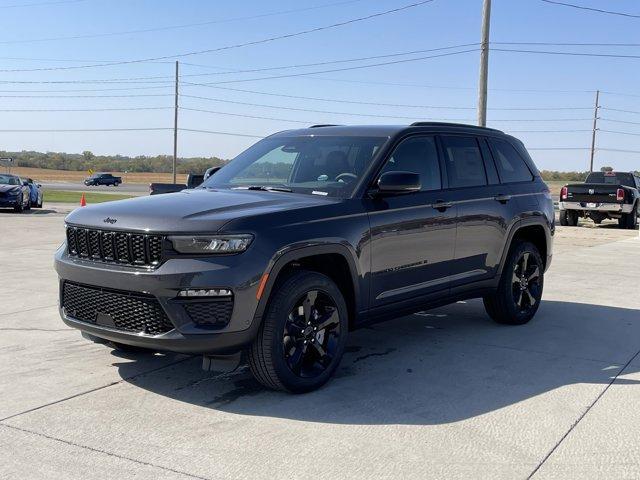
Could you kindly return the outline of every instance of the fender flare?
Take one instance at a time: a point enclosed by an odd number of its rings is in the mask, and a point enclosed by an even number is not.
[[[552,250],[551,241],[551,235],[549,231],[549,226],[542,221],[544,217],[529,217],[531,218],[520,219],[515,222],[514,223],[508,233],[506,242],[502,252],[499,270],[496,276],[497,280],[501,278],[505,263],[513,241],[513,239],[520,229],[527,227],[532,226],[538,226],[542,228],[545,233],[545,239],[547,250],[547,258],[542,259],[544,260],[546,269],[549,265],[549,254]]]
[[[362,309],[362,302],[360,293],[359,272],[357,265],[356,256],[355,252],[349,247],[342,243],[323,243],[319,244],[296,247],[290,247],[284,250],[280,250],[270,262],[264,273],[268,274],[268,278],[257,306],[254,316],[255,319],[261,319],[278,277],[285,265],[293,261],[312,256],[327,254],[338,254],[346,260],[349,268],[355,299],[355,314]]]

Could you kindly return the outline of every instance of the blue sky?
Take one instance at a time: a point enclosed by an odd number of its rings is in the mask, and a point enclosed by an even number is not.
[[[0,37],[0,81],[0,110],[31,109],[158,108],[154,110],[86,112],[0,112],[0,130],[44,129],[169,128],[173,123],[173,60],[78,69],[11,72],[6,70],[60,67],[165,56],[232,45],[305,30],[407,5],[413,0],[309,1],[279,0],[267,1],[85,0],[37,5],[51,0],[0,0],[3,25]],[[431,49],[479,42],[482,0],[436,0],[428,4],[342,27],[252,46],[181,58],[181,62],[208,66],[181,65],[181,74],[212,74],[183,78],[180,103],[182,107],[219,112],[214,114],[189,110],[180,111],[180,127],[259,136],[309,123],[408,123],[412,119],[455,120],[474,124],[479,56],[478,51],[378,67],[274,79],[258,78],[406,59],[476,48],[475,46],[375,60],[262,72],[226,74],[220,72],[312,63]],[[603,90],[601,105],[605,108],[640,112],[640,59],[541,55],[493,51],[490,60],[488,125],[514,133],[526,143],[540,168],[567,170],[587,170],[595,89]],[[600,14],[550,4],[537,0],[493,0],[491,35],[492,42],[533,42],[640,43],[640,19]],[[89,151],[100,154],[171,154],[172,131],[152,131],[64,133],[60,132],[0,133],[0,150]],[[212,155],[230,158],[254,142],[255,138],[182,131],[179,138],[179,156]],[[637,136],[599,131],[597,145],[601,148],[640,151],[640,114],[602,109],[600,129],[638,134]],[[497,48],[605,53],[639,55],[640,47],[598,47],[493,45]],[[640,168],[640,153],[598,151],[595,166],[611,165],[620,170]],[[640,14],[640,6],[635,0],[572,0],[581,5]],[[207,25],[142,33],[58,40],[32,41],[57,37],[80,36],[215,21]],[[16,98],[20,95],[130,95],[118,98]],[[93,80],[151,77],[163,78],[127,83],[81,83]],[[186,82],[222,82],[216,86],[263,92],[259,94],[185,84]],[[416,108],[345,103],[339,100],[420,106]],[[319,6],[313,9],[240,20],[244,17]],[[502,108],[559,108],[581,108],[585,110],[498,110]],[[284,98],[263,93],[325,98],[333,101]],[[221,113],[275,118],[271,120],[225,115]],[[543,150],[556,147],[572,147],[586,150]],[[185,95],[214,98],[219,101],[190,98]],[[82,82],[78,83],[13,83],[15,82]]]

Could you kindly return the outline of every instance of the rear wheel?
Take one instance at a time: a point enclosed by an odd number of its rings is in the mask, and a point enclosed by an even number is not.
[[[321,273],[306,271],[297,271],[285,279],[276,289],[269,300],[259,332],[248,352],[249,366],[255,378],[268,388],[296,393],[301,393],[315,390],[328,381],[338,366],[344,351],[348,330],[348,316],[346,304],[340,291],[333,281]]]
[[[619,228],[628,229],[635,229],[638,224],[638,204],[636,204],[633,209],[629,214],[623,214],[618,220]]]
[[[543,290],[544,278],[544,267],[542,259],[536,246],[529,242],[519,242],[512,245],[496,292],[483,298],[485,308],[490,317],[499,323],[515,325],[525,324],[531,320],[537,311],[540,303]]]
[[[563,226],[577,226],[578,222],[578,212],[571,210],[560,210],[560,224]]]

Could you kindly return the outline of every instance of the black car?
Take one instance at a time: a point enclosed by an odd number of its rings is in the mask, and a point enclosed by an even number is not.
[[[60,311],[63,321],[96,341],[107,341],[119,348],[135,347],[205,355],[207,365],[235,365],[244,351],[255,378],[269,388],[298,392],[313,390],[328,380],[341,360],[349,331],[366,324],[465,299],[482,297],[488,315],[498,322],[512,325],[528,323],[540,306],[545,272],[551,263],[554,211],[551,195],[522,142],[497,130],[454,124],[420,122],[409,126],[322,126],[277,133],[258,142],[210,177],[201,187],[169,195],[147,196],[77,209],[66,218],[66,243],[55,253],[55,266],[60,279]]]
[[[605,172],[593,172],[589,174],[584,183],[569,184],[562,187],[560,194],[560,223],[564,226],[577,226],[579,218],[590,218],[594,223],[599,224],[606,219],[617,219],[620,228],[629,229],[637,228],[640,211],[640,177],[632,172],[621,172],[607,171]]]
[[[122,178],[113,175],[109,173],[96,173],[88,177],[84,181],[85,186],[96,186],[100,185],[111,186],[119,186],[122,182]]]
[[[31,204],[30,199],[31,191],[28,183],[17,176],[8,174],[0,174],[0,208],[12,208],[17,212],[21,212],[30,208]]]

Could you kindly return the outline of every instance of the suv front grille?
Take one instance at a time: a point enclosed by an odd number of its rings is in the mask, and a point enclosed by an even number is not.
[[[95,229],[90,229],[68,226],[66,234],[69,255],[101,262],[113,262],[128,265],[148,267],[154,267],[160,264],[162,249],[162,236],[120,232],[114,232]]]
[[[151,296],[132,292],[104,289],[79,285],[66,281],[63,286],[62,301],[62,306],[66,315],[73,319],[92,324],[96,324],[123,331],[156,335],[168,332],[174,328],[157,299]]]

